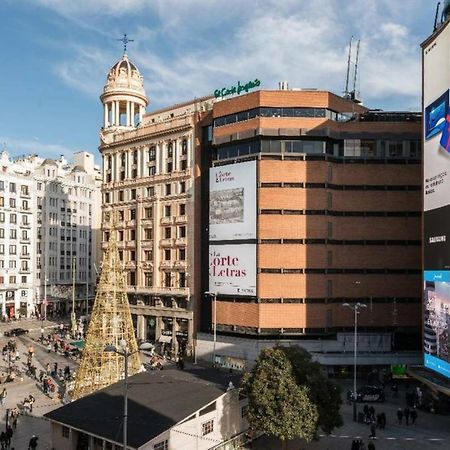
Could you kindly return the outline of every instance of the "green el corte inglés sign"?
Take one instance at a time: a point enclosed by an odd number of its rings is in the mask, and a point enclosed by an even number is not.
[[[215,89],[214,94],[215,98],[223,98],[235,94],[239,95],[243,92],[247,93],[251,89],[253,89],[260,86],[261,83],[259,79],[255,79],[254,81],[250,81],[244,84],[242,84],[239,80],[237,84],[228,88],[226,87],[219,89]]]

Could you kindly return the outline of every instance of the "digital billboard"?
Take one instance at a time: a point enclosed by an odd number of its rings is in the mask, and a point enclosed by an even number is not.
[[[427,211],[445,206],[450,205],[450,155],[449,122],[450,54],[450,27],[448,25],[423,49],[424,79],[423,103],[424,109],[423,113],[424,121],[423,128],[424,144],[424,210]]]
[[[256,296],[256,244],[218,245],[209,244],[209,290],[218,294],[246,296]]]
[[[424,266],[426,270],[441,270],[450,269],[449,261],[450,249],[450,205],[444,207],[424,212],[424,236],[423,240],[424,246]]]
[[[450,355],[449,336],[450,314],[450,271],[424,271],[424,358],[425,366],[438,372],[450,378]]]
[[[226,241],[256,239],[256,160],[237,164],[233,164],[210,168],[209,230],[209,241]]]

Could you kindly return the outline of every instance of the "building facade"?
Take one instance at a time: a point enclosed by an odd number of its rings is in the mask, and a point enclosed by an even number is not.
[[[194,332],[194,302],[200,295],[200,207],[201,200],[200,177],[201,155],[199,137],[202,119],[211,108],[212,98],[199,99],[145,115],[143,110],[148,103],[141,74],[125,54],[111,69],[101,98],[105,110],[101,138],[100,150],[103,160],[103,211],[117,210],[118,218],[117,229],[120,254],[127,274],[129,299],[137,336],[141,340],[155,341],[174,353],[180,350],[192,352]],[[110,224],[103,222],[104,241],[108,236]]]
[[[353,311],[343,305],[362,302],[367,306],[358,316],[359,344],[361,351],[381,355],[396,350],[417,350],[420,331],[421,180],[420,113],[370,111],[359,104],[327,92],[304,90],[257,91],[256,92],[214,103],[213,139],[210,149],[212,156],[209,190],[209,235],[204,233],[203,242],[209,241],[209,263],[205,261],[204,272],[209,269],[209,284],[203,287],[209,293],[204,299],[203,329],[216,327],[219,335],[215,357],[218,364],[238,365],[253,360],[258,351],[254,340],[273,343],[280,340],[298,343],[317,353],[322,363],[336,365],[336,360],[325,355],[330,352],[346,354],[353,348]],[[199,354],[209,358],[214,351],[211,336],[202,335],[199,342]],[[342,365],[351,364],[350,354],[342,359]]]
[[[15,312],[20,310],[20,315],[68,313],[75,303],[77,314],[84,314],[95,292],[96,276],[95,267],[99,267],[101,244],[100,225],[101,173],[94,165],[94,156],[86,152],[79,152],[74,154],[74,164],[69,164],[64,157],[54,160],[41,158],[35,155],[24,156],[11,160],[5,153],[2,158],[3,170],[0,175],[4,186],[4,200],[0,200],[5,205],[4,222],[12,224],[9,233],[4,232],[5,246],[9,256],[3,261],[4,281],[15,281],[17,293],[12,295],[8,285],[2,286],[7,292],[5,298],[16,298],[13,312],[11,299],[2,310],[8,317],[17,316]],[[26,310],[24,296],[28,299]]]

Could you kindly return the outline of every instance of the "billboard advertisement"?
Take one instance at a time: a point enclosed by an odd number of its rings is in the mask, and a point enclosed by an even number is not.
[[[423,114],[424,120],[424,204],[424,210],[428,211],[450,205],[450,141],[449,128],[450,124],[449,105],[450,72],[449,68],[450,62],[450,28],[448,24],[423,50],[424,88],[423,94],[424,110]]]
[[[210,168],[209,233],[209,241],[224,241],[256,239],[256,214],[257,210],[256,195],[256,160],[237,164],[233,164]]]
[[[256,296],[256,244],[220,245],[209,244],[209,290],[218,294],[246,296]]]
[[[450,271],[424,271],[424,362],[425,366],[445,376],[450,377],[450,353],[449,336],[450,314]]]
[[[424,266],[426,270],[442,270],[450,268],[450,209],[449,205],[444,207],[424,212]]]

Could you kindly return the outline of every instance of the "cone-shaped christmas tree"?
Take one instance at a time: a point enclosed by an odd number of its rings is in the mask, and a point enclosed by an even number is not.
[[[104,254],[100,278],[97,288],[96,296],[87,333],[79,370],[76,376],[74,388],[71,396],[73,400],[77,399],[118,381],[124,377],[125,367],[125,357],[112,351],[105,351],[106,346],[113,346],[119,351],[128,353],[128,374],[133,375],[139,371],[141,365],[126,290],[126,282],[118,252],[115,225],[116,221],[113,219],[107,248]]]

